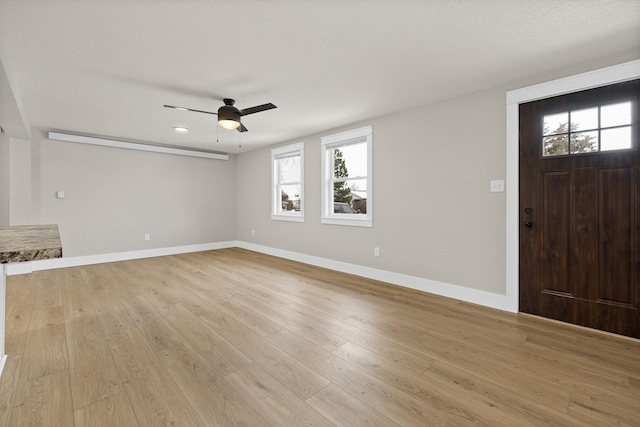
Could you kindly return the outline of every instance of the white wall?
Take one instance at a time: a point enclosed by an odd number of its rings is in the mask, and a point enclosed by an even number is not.
[[[233,179],[236,160],[222,161],[55,141],[43,139],[34,144],[34,181],[32,186],[37,207],[37,223],[59,223],[65,257],[112,253],[234,240],[235,220],[234,215],[236,190]],[[65,199],[56,199],[56,191],[65,191]],[[150,234],[150,241],[143,240],[146,233]]]
[[[7,134],[3,132],[0,132],[0,226],[9,226],[9,211],[10,207],[9,203],[10,191],[10,153],[9,138]]]
[[[11,164],[10,171],[10,225],[25,225],[32,224],[32,171],[32,160],[31,141],[12,138],[10,140],[10,160]]]
[[[270,148],[239,155],[237,172],[238,192],[243,196],[238,198],[237,236],[239,240],[339,261],[477,289],[494,293],[505,293],[505,193],[489,193],[489,180],[505,178],[505,91],[494,89],[338,129],[301,139],[305,144],[305,223],[292,223],[269,220],[270,181],[259,177],[269,177]],[[337,131],[369,124],[373,126],[374,226],[370,228],[349,227],[320,224],[320,137]],[[381,257],[374,257],[374,246],[380,247]]]
[[[31,223],[31,141],[8,137],[4,132],[0,136],[0,225],[22,225]]]

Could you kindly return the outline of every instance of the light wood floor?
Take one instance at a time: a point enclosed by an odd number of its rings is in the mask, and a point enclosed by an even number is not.
[[[531,426],[640,425],[640,341],[527,316],[505,313],[237,249],[224,250],[39,272],[8,278],[6,348],[10,355],[0,382],[0,426],[275,426],[381,426],[385,427],[446,425]]]

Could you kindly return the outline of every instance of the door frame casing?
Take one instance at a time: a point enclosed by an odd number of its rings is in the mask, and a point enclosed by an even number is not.
[[[506,290],[507,310],[515,313],[519,311],[519,165],[519,104],[551,97],[613,84],[640,78],[640,60],[636,60],[604,68],[519,89],[507,92],[506,97],[506,179],[507,183],[506,192]]]

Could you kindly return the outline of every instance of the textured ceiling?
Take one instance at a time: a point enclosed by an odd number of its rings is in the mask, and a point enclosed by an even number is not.
[[[275,0],[269,1],[105,0],[0,0],[0,59],[24,121],[36,131],[59,130],[168,145],[234,153],[308,135],[369,118],[381,116],[623,52],[636,51],[640,58],[640,1],[634,0],[456,0],[348,0],[336,1]],[[240,109],[272,101],[279,108],[243,118],[248,131],[242,134],[217,127],[214,116],[162,108],[165,103],[216,112],[223,97],[235,98]],[[181,125],[191,128],[189,134],[176,134],[171,127]]]

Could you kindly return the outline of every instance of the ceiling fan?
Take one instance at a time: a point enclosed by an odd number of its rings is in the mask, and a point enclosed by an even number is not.
[[[244,116],[276,108],[275,104],[269,103],[240,110],[234,106],[235,100],[226,97],[223,101],[225,105],[220,107],[216,113],[212,112],[188,108],[169,105],[164,104],[164,107],[185,111],[189,111],[201,113],[217,115],[218,117],[218,122],[223,128],[231,130],[236,129],[240,132],[246,132],[247,128],[241,123],[241,117]]]

